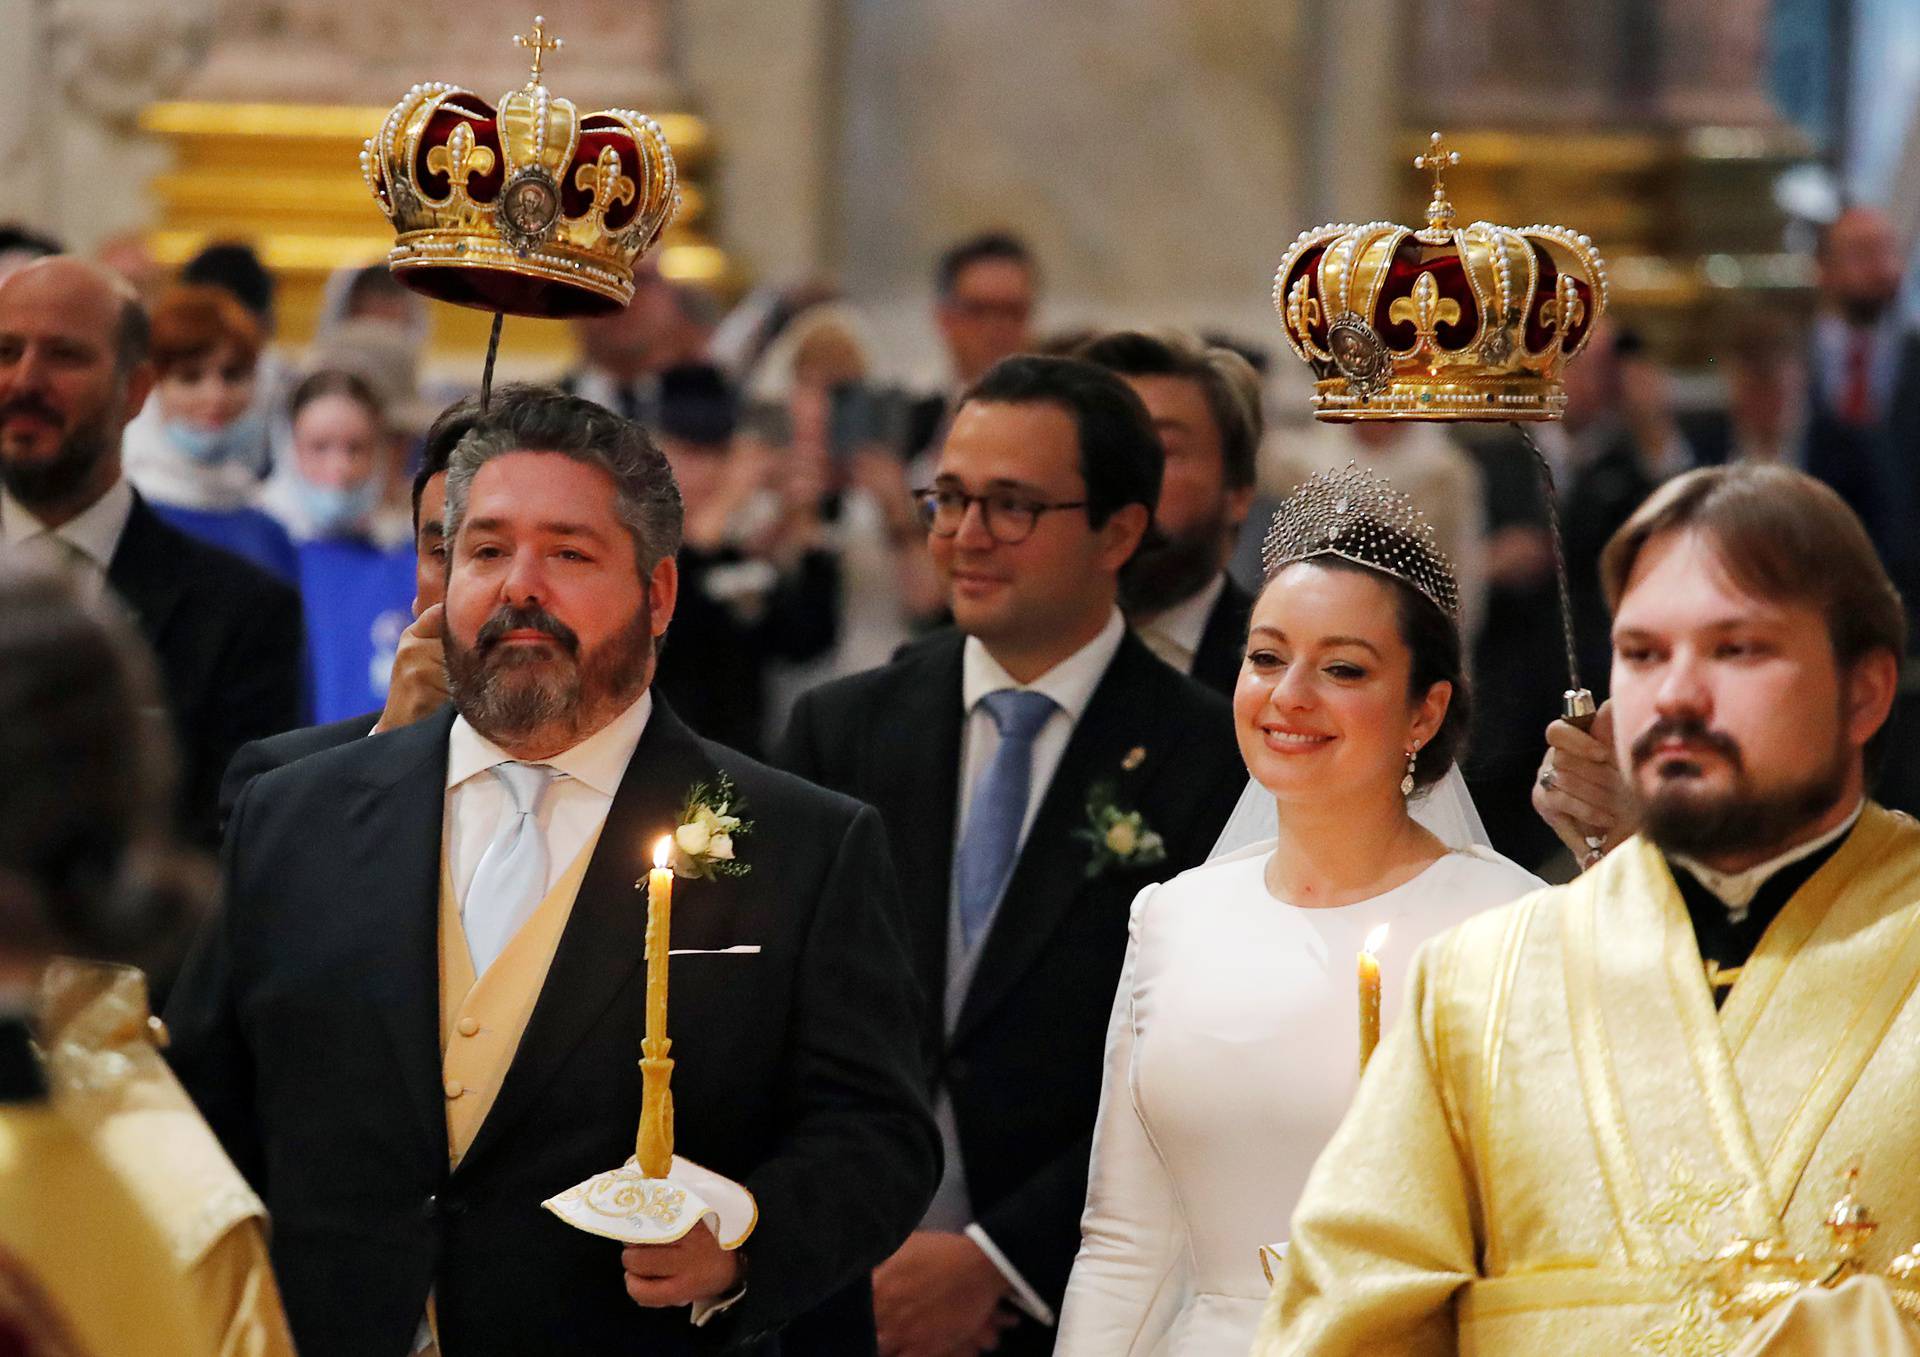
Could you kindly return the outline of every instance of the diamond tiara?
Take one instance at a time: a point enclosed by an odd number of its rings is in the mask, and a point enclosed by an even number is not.
[[[1267,580],[1287,565],[1325,555],[1337,556],[1405,581],[1451,617],[1458,617],[1459,597],[1452,564],[1440,548],[1429,521],[1408,497],[1371,471],[1349,462],[1343,469],[1319,472],[1300,485],[1277,510],[1261,551]]]

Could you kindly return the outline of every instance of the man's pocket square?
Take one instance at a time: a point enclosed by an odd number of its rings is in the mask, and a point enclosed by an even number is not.
[[[702,949],[694,948],[669,950],[669,956],[698,955],[757,955],[763,950],[759,944],[743,944],[714,949]]]

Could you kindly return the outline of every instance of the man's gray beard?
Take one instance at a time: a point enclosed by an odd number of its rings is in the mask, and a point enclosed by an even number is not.
[[[57,508],[70,502],[94,473],[113,443],[108,417],[104,414],[67,432],[52,458],[42,462],[23,462],[0,457],[0,485],[23,506],[31,510]]]
[[[1225,531],[1225,518],[1217,516],[1196,529],[1178,536],[1167,535],[1137,550],[1121,573],[1121,606],[1127,614],[1157,615],[1197,595],[1221,570],[1221,544]]]
[[[480,734],[497,743],[510,743],[555,725],[571,738],[579,735],[600,718],[609,718],[637,698],[644,686],[653,649],[650,602],[644,600],[630,624],[593,650],[569,661],[558,673],[544,674],[540,670],[553,667],[549,659],[505,650],[482,658],[448,632],[446,660],[450,695],[457,710]]]
[[[1683,794],[1656,794],[1644,800],[1643,833],[1665,853],[1697,858],[1785,850],[1805,830],[1834,808],[1845,791],[1854,753],[1844,744],[1837,746],[1829,763],[1804,781],[1761,794],[1746,788],[1744,771],[1735,770],[1740,783],[1731,793],[1708,800]]]

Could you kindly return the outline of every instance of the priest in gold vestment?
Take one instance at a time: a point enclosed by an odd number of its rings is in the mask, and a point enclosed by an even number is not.
[[[54,951],[143,955],[180,930],[175,898],[153,888],[171,796],[165,779],[165,730],[145,713],[157,710],[149,660],[123,620],[88,614],[67,587],[28,571],[0,572],[0,1354],[48,1357],[255,1357],[253,1348],[219,1348],[184,1292],[173,1249],[175,1220],[155,1219],[107,1150],[49,1085],[57,1082],[29,1028],[35,990]],[[0,485],[17,473],[19,449],[0,437]]]
[[[1428,944],[1415,960],[1408,1018],[1388,1035],[1301,1200],[1253,1357],[1715,1356],[1738,1351],[1762,1314],[1807,1287],[1859,1278],[1914,1315],[1911,1276],[1920,1221],[1920,826],[1866,798],[1905,643],[1902,605],[1857,520],[1829,490],[1799,473],[1777,468],[1709,468],[1669,482],[1617,533],[1602,562],[1613,619],[1615,753],[1639,804],[1643,829],[1577,881],[1477,917]],[[1826,1346],[1758,1347],[1769,1352],[1851,1351],[1831,1332]],[[1855,1165],[1858,1198],[1833,1210]]]

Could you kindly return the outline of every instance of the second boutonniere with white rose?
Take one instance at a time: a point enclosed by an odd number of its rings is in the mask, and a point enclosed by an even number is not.
[[[737,841],[753,832],[753,822],[743,817],[745,806],[729,777],[722,772],[713,782],[700,782],[689,790],[674,834],[673,871],[680,877],[699,879],[744,875],[751,867],[737,857]]]
[[[1085,876],[1095,878],[1108,870],[1152,866],[1165,861],[1167,854],[1162,836],[1150,827],[1139,810],[1126,808],[1120,805],[1116,783],[1104,780],[1090,788],[1086,810],[1086,823],[1075,831],[1076,836],[1093,846]],[[1124,772],[1132,772],[1143,759],[1144,751],[1135,749],[1122,766]]]

